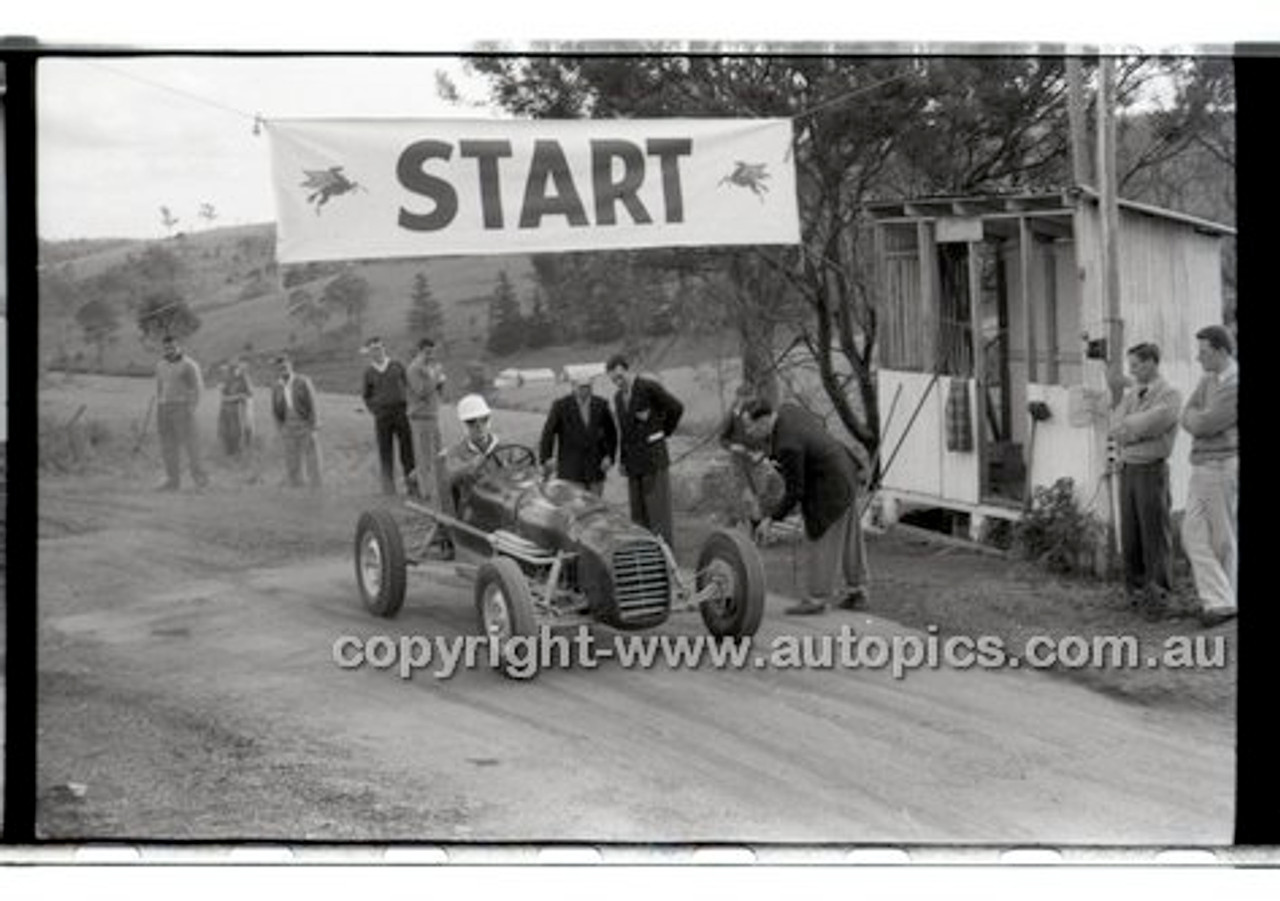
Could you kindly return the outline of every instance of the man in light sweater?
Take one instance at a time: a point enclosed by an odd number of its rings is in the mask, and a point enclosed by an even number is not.
[[[1120,470],[1120,529],[1127,595],[1148,619],[1157,619],[1164,613],[1172,586],[1171,571],[1172,527],[1168,459],[1175,443],[1182,400],[1179,392],[1165,381],[1159,371],[1160,351],[1154,343],[1141,343],[1129,349],[1127,356],[1133,382],[1112,412],[1110,434],[1118,446]]]
[[[1197,357],[1205,373],[1185,405],[1180,424],[1192,437],[1190,482],[1182,530],[1183,546],[1190,560],[1201,605],[1200,621],[1206,628],[1218,625],[1237,616],[1237,530],[1238,464],[1237,406],[1238,370],[1234,357],[1235,343],[1230,331],[1218,324],[1201,329],[1196,335],[1199,346]]]
[[[436,490],[436,466],[443,447],[438,419],[439,408],[447,378],[443,368],[435,357],[435,342],[429,338],[419,340],[417,353],[406,370],[407,388],[407,413],[412,435],[413,449],[419,494],[424,501],[434,502]]]
[[[181,455],[185,449],[188,458],[192,477],[197,486],[203,488],[209,483],[201,462],[198,431],[195,412],[204,387],[200,368],[196,361],[185,354],[175,338],[166,335],[162,343],[163,358],[157,363],[157,425],[167,478],[157,489],[164,491],[177,491],[180,486]]]

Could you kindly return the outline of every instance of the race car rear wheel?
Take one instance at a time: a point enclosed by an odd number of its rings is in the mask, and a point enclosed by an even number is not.
[[[498,642],[499,667],[507,676],[527,678],[534,674],[530,667],[521,665],[512,658],[507,642],[514,637],[536,635],[536,622],[534,604],[526,576],[515,561],[506,557],[495,557],[480,565],[475,582],[475,597],[480,628],[490,642]]]
[[[403,605],[406,585],[406,558],[400,529],[394,517],[385,509],[362,512],[358,521],[355,539],[355,570],[357,583],[364,606],[377,616],[388,618],[396,616]]]
[[[753,635],[758,629],[763,615],[765,595],[765,577],[763,565],[757,548],[739,532],[719,529],[711,535],[702,547],[697,562],[696,588],[700,591],[713,584],[718,590],[717,595],[700,604],[701,615],[708,630],[717,637],[739,637]]]

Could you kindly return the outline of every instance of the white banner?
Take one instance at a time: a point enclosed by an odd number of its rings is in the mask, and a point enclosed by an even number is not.
[[[799,243],[799,223],[790,119],[609,120],[277,120],[269,123],[277,211],[277,257],[283,263],[339,259],[511,253],[644,247]]]

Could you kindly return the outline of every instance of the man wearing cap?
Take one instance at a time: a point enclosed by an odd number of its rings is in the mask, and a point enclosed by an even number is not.
[[[428,337],[419,341],[417,353],[407,368],[407,414],[411,428],[419,494],[422,499],[429,501],[435,496],[435,463],[442,447],[438,416],[440,402],[446,380],[443,368],[435,359],[435,343]]]
[[[543,429],[539,449],[539,463],[548,468],[553,459],[558,478],[577,483],[599,496],[602,492],[606,473],[612,466],[617,446],[617,431],[606,400],[593,394],[593,378],[580,372],[573,377],[573,392],[553,402]]]
[[[464,493],[479,476],[485,462],[499,441],[490,428],[491,410],[483,397],[477,394],[463,396],[458,402],[456,412],[466,432],[465,437],[448,451],[444,461],[444,471],[453,509],[460,517],[463,513],[461,501]]]
[[[1111,414],[1110,435],[1118,447],[1120,500],[1120,532],[1127,594],[1147,619],[1158,619],[1164,612],[1171,589],[1172,535],[1168,460],[1176,440],[1181,395],[1161,377],[1159,370],[1160,353],[1157,345],[1147,342],[1132,346],[1126,354],[1133,383],[1127,388]]]
[[[667,440],[675,430],[683,413],[683,405],[656,381],[641,377],[632,372],[628,358],[616,354],[607,362],[606,371],[617,389],[614,400],[619,436],[620,468],[627,479],[632,520],[661,536],[670,546],[673,542],[673,533]]]
[[[1201,606],[1200,621],[1207,629],[1237,616],[1237,533],[1238,459],[1237,411],[1238,367],[1234,358],[1235,341],[1225,326],[1213,325],[1197,331],[1198,349],[1197,358],[1205,374],[1189,398],[1181,416],[1181,426],[1192,436],[1190,481],[1182,529],[1183,547],[1190,561]]]
[[[407,376],[404,368],[398,361],[391,359],[381,338],[373,337],[365,344],[365,351],[370,357],[370,365],[364,370],[362,396],[366,407],[374,417],[383,492],[389,495],[395,495],[393,445],[398,443],[402,470],[410,494],[417,494],[417,484],[413,481],[414,459],[411,433],[407,416]]]
[[[162,358],[157,364],[157,426],[167,478],[158,488],[163,491],[176,491],[180,486],[181,457],[184,451],[188,458],[192,478],[200,488],[208,484],[208,478],[201,462],[198,430],[195,411],[204,387],[200,368],[196,361],[186,354],[175,338],[165,335],[162,344]]]

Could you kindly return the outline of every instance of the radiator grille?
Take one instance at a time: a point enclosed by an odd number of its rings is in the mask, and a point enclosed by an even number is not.
[[[625,621],[638,621],[664,613],[669,605],[671,588],[669,571],[665,554],[656,542],[639,541],[630,543],[616,549],[613,556],[614,592],[620,618]]]

